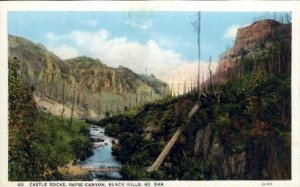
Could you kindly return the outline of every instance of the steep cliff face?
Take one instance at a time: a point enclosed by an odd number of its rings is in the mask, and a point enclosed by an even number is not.
[[[215,76],[218,82],[225,82],[232,77],[241,74],[246,73],[248,70],[246,65],[241,63],[241,61],[245,61],[245,59],[253,59],[256,61],[256,65],[252,64],[251,67],[258,67],[259,65],[264,66],[262,70],[268,73],[277,73],[279,72],[290,73],[291,60],[290,56],[291,52],[291,24],[283,24],[273,20],[268,19],[255,22],[249,26],[238,29],[236,38],[235,45],[220,56],[219,63]]]
[[[139,76],[128,69],[122,67],[114,68],[108,67],[102,63],[97,59],[95,60],[91,58],[87,57],[77,57],[77,58],[66,60],[67,66],[68,64],[69,74],[75,77],[78,77],[78,85],[84,85],[86,89],[87,89],[91,92],[107,92],[118,93],[135,92],[139,86],[143,85],[144,83]]]
[[[269,20],[266,20],[258,21],[249,26],[245,27],[239,29],[237,33],[235,46],[234,47],[236,51],[240,51],[242,49],[246,51],[247,52],[249,52],[256,49],[257,48],[261,48],[264,46],[268,46],[269,43],[273,43],[277,40],[284,40],[284,42],[291,42],[291,24],[283,24],[273,20],[267,19]]]
[[[163,92],[164,88],[168,92],[169,88],[167,84],[156,79],[156,84],[150,84],[144,77],[133,72],[129,69],[121,66],[117,68],[109,67],[98,59],[94,59],[84,56],[66,60],[62,60],[54,54],[48,51],[45,47],[40,44],[35,44],[23,38],[14,36],[9,36],[9,58],[17,57],[21,63],[21,75],[24,79],[28,80],[35,89],[36,97],[42,107],[47,109],[54,114],[64,113],[61,111],[54,111],[55,109],[62,110],[62,103],[66,103],[66,108],[70,107],[75,95],[76,107],[78,109],[77,116],[86,117],[91,117],[97,119],[102,117],[106,114],[119,112],[132,107],[136,107],[145,103],[158,99],[163,98]],[[51,100],[51,103],[48,102],[49,106],[41,101]]]

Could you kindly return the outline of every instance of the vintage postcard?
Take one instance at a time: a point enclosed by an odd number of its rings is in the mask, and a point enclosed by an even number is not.
[[[299,126],[296,113],[300,87],[297,78],[299,64],[300,2],[238,2],[167,2],[11,2],[1,3],[1,104],[1,118],[3,122],[1,129],[1,186],[107,186],[192,186],[206,185],[223,186],[299,186]]]

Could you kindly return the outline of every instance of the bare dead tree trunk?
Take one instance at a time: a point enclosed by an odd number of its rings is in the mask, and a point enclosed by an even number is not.
[[[62,112],[61,116],[63,117],[64,116],[65,106],[65,83],[63,78],[62,81],[63,79],[62,92],[62,106],[63,104]]]
[[[148,172],[152,172],[158,170],[160,166],[178,139],[182,132],[182,131],[189,123],[194,114],[196,113],[199,108],[199,103],[196,103],[188,115],[187,120],[185,120],[183,125],[177,129],[177,130],[168,143],[164,148],[153,164],[147,169]]]
[[[86,96],[85,91],[86,90],[82,89],[82,103],[85,104],[86,102]]]
[[[138,105],[138,97],[136,93],[136,99],[135,97],[136,101],[136,109]]]
[[[107,115],[108,112],[108,106],[106,104],[105,109],[105,115]],[[107,117],[109,116],[106,116],[106,118]]]
[[[73,96],[73,101],[71,111],[70,124],[68,125],[72,126],[73,116],[74,109],[76,97],[76,82],[74,83]]]
[[[213,91],[214,96],[216,96],[215,90],[214,87],[212,77],[211,64],[211,58],[210,56],[209,63],[209,68],[208,66],[209,70],[210,81],[211,87]]]
[[[58,87],[57,80],[56,82],[54,77],[53,82],[53,86],[52,84],[53,92],[53,98],[59,99],[58,92],[59,88]]]
[[[243,58],[241,61],[241,77],[243,77],[243,68],[244,70],[243,62]]]
[[[278,75],[280,75],[281,71],[281,55],[279,50],[278,55],[278,68],[277,66],[278,70]]]
[[[259,65],[260,63],[260,68],[262,73],[265,74],[265,63],[263,61],[263,56],[261,56],[260,61]]]
[[[181,146],[181,150],[183,154],[185,160],[187,160],[187,157],[185,152],[183,148]]]
[[[98,118],[100,121],[101,115],[101,101],[99,97],[98,106]]]
[[[271,59],[269,55],[268,56],[268,67],[269,75],[270,75],[272,70],[271,65]]]
[[[273,71],[272,69],[274,75],[275,73],[275,67],[274,58],[274,54],[272,54],[272,64],[273,68],[272,66]]]
[[[190,92],[193,92],[193,84],[192,86],[193,82],[191,78],[190,88]]]
[[[186,80],[184,83],[184,94],[186,94]]]
[[[44,98],[46,95],[46,80],[44,80],[43,91]]]
[[[173,84],[172,82],[171,87],[171,97],[173,97],[173,92],[176,93],[174,91]],[[175,95],[175,94],[174,93],[174,95]]]
[[[80,96],[81,98],[80,92],[78,92],[77,99],[77,105],[81,104],[80,103]]]
[[[130,95],[129,102],[129,111],[131,108],[131,97]]]
[[[153,164],[147,169],[148,172],[152,172],[158,170],[160,166],[164,160],[165,158],[169,153],[171,149],[174,145],[180,135],[182,131],[182,127],[179,127],[178,129],[172,137],[171,139],[160,154]]]
[[[198,46],[198,75],[197,86],[197,90],[199,94],[200,92],[200,63],[201,55],[200,42],[201,26],[201,12],[198,12],[198,30],[197,28],[198,34],[198,38],[197,42]]]
[[[203,86],[205,86],[204,77],[204,72],[202,75],[202,78],[201,87],[203,91]]]

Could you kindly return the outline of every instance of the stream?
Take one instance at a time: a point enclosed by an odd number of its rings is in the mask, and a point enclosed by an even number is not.
[[[114,180],[121,179],[121,176],[117,170],[121,168],[121,163],[116,160],[112,154],[112,149],[113,143],[117,142],[117,140],[104,134],[104,128],[99,126],[91,125],[90,130],[90,137],[92,142],[93,150],[93,155],[89,157],[80,164],[85,168],[89,168],[97,171],[91,171],[90,174],[89,178],[93,180],[113,179]]]

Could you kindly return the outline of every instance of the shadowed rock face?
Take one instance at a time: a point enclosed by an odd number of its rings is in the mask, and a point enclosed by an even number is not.
[[[59,103],[63,102],[63,94],[66,103],[71,103],[73,99],[73,92],[75,86],[76,98],[76,106],[87,109],[94,110],[94,113],[98,113],[98,117],[94,116],[94,118],[98,118],[103,117],[106,112],[115,112],[124,110],[126,106],[128,108],[162,98],[164,93],[168,93],[169,89],[168,85],[152,76],[139,75],[127,68],[121,66],[117,68],[109,67],[99,60],[84,56],[66,60],[62,60],[54,54],[46,49],[42,44],[35,44],[30,41],[20,37],[13,36],[9,36],[9,58],[17,57],[21,64],[21,76],[29,82],[36,89],[35,93],[41,97],[47,97],[53,99]]]

